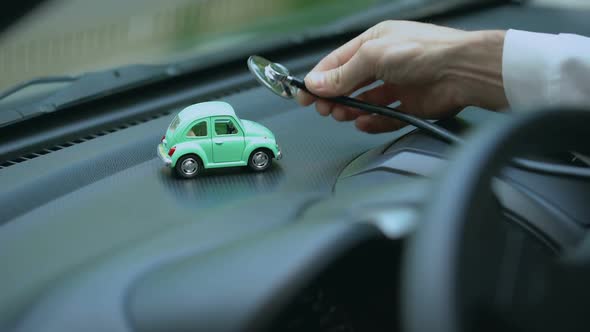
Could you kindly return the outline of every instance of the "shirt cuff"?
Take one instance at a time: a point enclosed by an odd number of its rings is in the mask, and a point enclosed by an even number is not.
[[[558,84],[559,74],[554,71],[553,63],[559,56],[557,35],[521,31],[517,30],[508,30],[506,34],[503,49],[502,70],[504,90],[510,106],[514,111],[523,111],[546,106],[555,105],[558,101],[553,98],[551,91],[553,90],[552,85]]]

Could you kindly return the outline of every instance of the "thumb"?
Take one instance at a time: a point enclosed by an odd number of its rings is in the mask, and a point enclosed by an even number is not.
[[[372,74],[368,69],[370,66],[363,62],[358,55],[354,55],[347,63],[333,69],[325,71],[311,71],[305,78],[306,87],[313,93],[322,96],[328,97],[342,95],[347,95],[351,93],[361,84],[371,78]]]

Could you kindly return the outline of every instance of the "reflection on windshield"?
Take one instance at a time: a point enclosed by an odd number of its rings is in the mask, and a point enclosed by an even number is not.
[[[37,12],[28,17],[12,30],[5,33],[0,42],[0,90],[31,78],[50,75],[76,74],[81,72],[98,70],[134,63],[154,63],[169,62],[199,54],[214,54],[248,41],[277,37],[322,25],[357,12],[379,2],[378,0],[237,0],[172,0],[168,1],[152,0],[130,0],[126,1],[110,0],[97,1],[87,0],[54,0]]]

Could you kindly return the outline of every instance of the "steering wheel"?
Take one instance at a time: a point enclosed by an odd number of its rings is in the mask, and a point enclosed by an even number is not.
[[[576,247],[562,252],[558,258],[549,260],[542,273],[534,276],[542,281],[542,301],[521,302],[498,309],[496,298],[506,251],[506,225],[502,222],[501,209],[491,190],[491,180],[511,158],[524,153],[547,153],[562,151],[587,151],[590,146],[590,111],[561,109],[527,113],[513,117],[508,116],[479,130],[458,153],[448,166],[447,173],[438,184],[432,204],[427,208],[423,222],[409,240],[403,259],[402,292],[402,320],[404,331],[419,332],[429,331],[448,332],[495,330],[541,331],[560,330],[587,330],[590,325],[588,310],[590,303],[590,241],[587,237]],[[507,319],[503,313],[514,311],[520,313]],[[491,327],[490,321],[503,321],[502,325]]]

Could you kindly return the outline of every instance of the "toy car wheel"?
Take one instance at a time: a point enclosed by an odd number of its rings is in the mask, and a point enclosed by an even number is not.
[[[198,156],[192,155],[185,155],[178,160],[175,167],[176,172],[180,177],[185,178],[194,178],[199,174],[203,167],[202,162]]]
[[[257,172],[264,171],[270,167],[272,163],[272,155],[268,151],[263,149],[259,149],[254,151],[250,156],[248,163],[248,165],[252,170]]]

